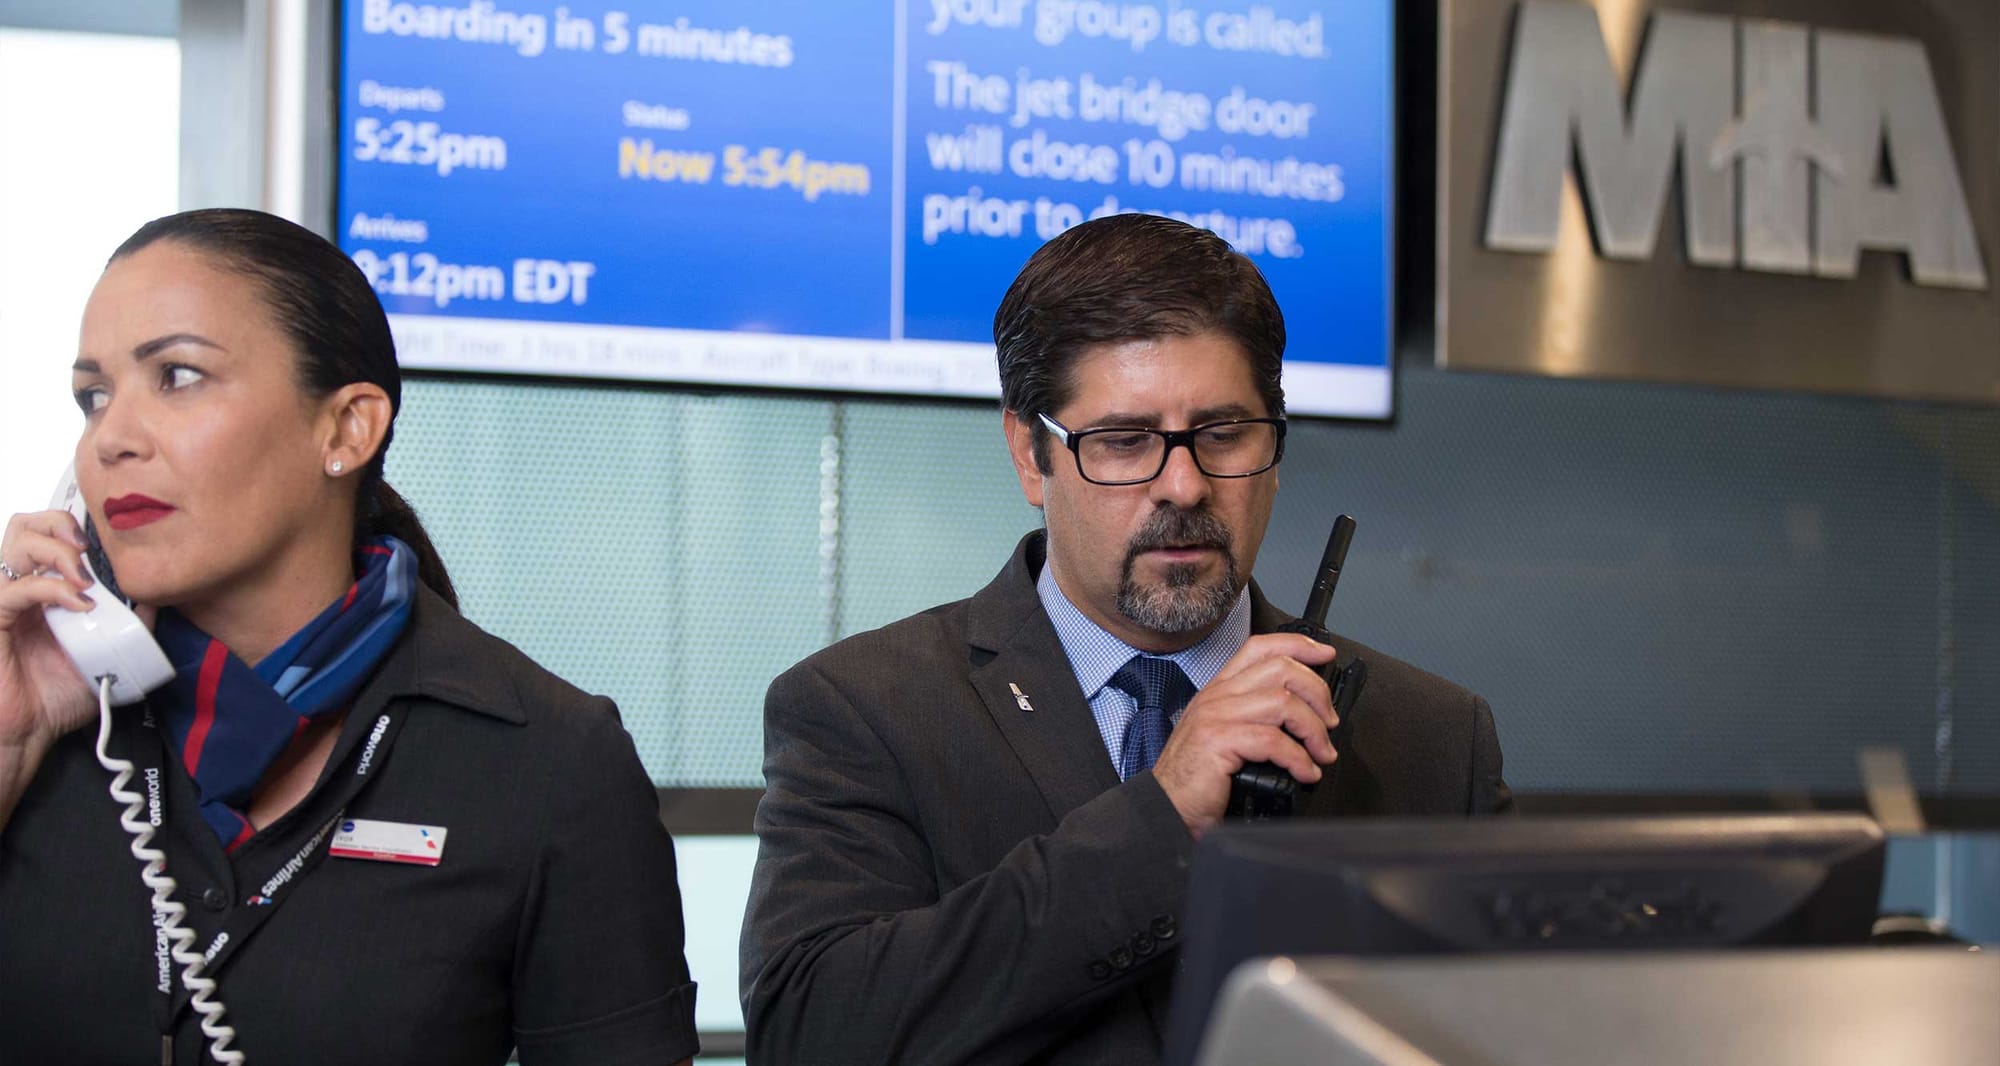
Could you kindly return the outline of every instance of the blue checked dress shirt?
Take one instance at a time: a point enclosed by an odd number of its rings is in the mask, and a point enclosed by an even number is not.
[[[1137,700],[1109,681],[1139,651],[1097,625],[1070,602],[1053,578],[1053,567],[1045,562],[1036,589],[1086,698],[1114,769],[1126,778],[1123,748],[1127,729],[1139,709]],[[1220,625],[1202,643],[1164,657],[1178,665],[1199,692],[1251,635],[1248,589],[1243,590]]]

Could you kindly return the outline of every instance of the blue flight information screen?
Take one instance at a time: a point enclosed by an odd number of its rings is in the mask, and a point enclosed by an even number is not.
[[[1254,261],[1272,284],[1289,327],[1284,384],[1291,412],[1380,419],[1391,415],[1392,0],[1101,0],[600,3],[476,0],[458,5],[352,0],[343,7],[337,238],[372,281],[390,315],[406,367],[966,397],[997,396],[991,317],[1013,276],[1040,243],[1087,219],[1134,211],[1169,215],[1215,231]]]

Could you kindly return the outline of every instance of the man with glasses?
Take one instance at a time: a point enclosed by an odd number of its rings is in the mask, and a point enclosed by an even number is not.
[[[820,651],[774,681],[766,701],[766,792],[757,815],[760,850],[742,938],[742,988],[751,1061],[762,1063],[1156,1063],[1194,839],[1223,818],[1234,772],[1267,761],[1312,784],[1341,758],[1340,788],[1315,789],[1308,814],[1486,813],[1509,805],[1492,718],[1484,701],[1451,683],[1343,639],[1339,649],[1278,629],[1288,621],[1249,580],[1277,491],[1286,428],[1279,377],[1285,326],[1257,268],[1212,233],[1161,217],[1125,214],[1078,225],[1036,251],[1006,294],[995,320],[1006,439],[1024,494],[1045,518],[984,591]],[[1338,656],[1364,656],[1370,675],[1338,753],[1328,737],[1338,718],[1319,670]]]

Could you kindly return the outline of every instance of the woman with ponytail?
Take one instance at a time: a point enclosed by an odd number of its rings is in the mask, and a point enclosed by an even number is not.
[[[145,225],[113,254],[86,307],[72,387],[85,420],[74,461],[89,527],[60,510],[13,517],[0,541],[0,1060],[30,1062],[208,1062],[209,1044],[259,1063],[505,1063],[669,1063],[697,1050],[672,843],[657,819],[655,794],[610,701],[577,691],[461,617],[447,571],[412,510],[381,476],[402,395],[390,326],[366,278],[338,249],[305,229],[260,212],[205,209]],[[212,1019],[190,997],[97,759],[97,692],[72,667],[43,619],[46,607],[89,612],[87,559],[149,624],[176,675],[137,706],[114,710],[102,743],[141,771],[134,780],[179,907],[224,1013]]]

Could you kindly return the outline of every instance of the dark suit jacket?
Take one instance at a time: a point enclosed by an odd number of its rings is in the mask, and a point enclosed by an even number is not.
[[[755,821],[761,843],[741,943],[741,988],[753,1065],[854,1063],[1157,1063],[1193,841],[1149,772],[1120,783],[1071,667],[1035,591],[1045,545],[1040,531],[1026,537],[1001,573],[978,595],[842,641],[806,659],[773,682],[765,704],[766,790]],[[1510,803],[1491,714],[1482,698],[1432,675],[1343,639],[1340,654],[1368,658],[1370,682],[1356,707],[1334,787],[1314,794],[1342,814],[1466,814],[1500,810]],[[1288,619],[1253,589],[1253,632],[1269,632]]]

